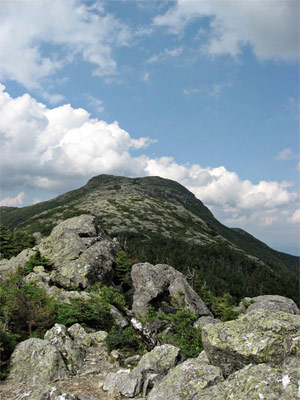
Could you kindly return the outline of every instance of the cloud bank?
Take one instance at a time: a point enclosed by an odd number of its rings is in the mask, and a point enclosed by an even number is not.
[[[202,19],[205,23],[209,18],[209,28],[201,28],[201,37],[206,36],[206,43],[201,49],[211,55],[231,54],[234,58],[240,53],[243,46],[250,45],[255,55],[261,60],[278,59],[287,61],[298,60],[299,54],[299,2],[292,0],[248,0],[244,1],[226,0],[197,1],[193,0],[177,0],[176,4],[164,14],[156,17],[153,22],[155,26],[167,27],[172,34],[181,34],[186,26],[197,19]]]
[[[0,127],[2,158],[1,181],[4,190],[20,190],[20,188],[42,189],[54,192],[65,191],[75,186],[75,182],[86,180],[95,175],[103,173],[130,176],[157,175],[178,181],[185,186],[214,211],[221,213],[228,223],[243,222],[249,220],[256,221],[262,225],[271,225],[282,218],[289,219],[292,224],[299,216],[295,212],[298,195],[289,188],[290,184],[286,182],[262,181],[256,184],[248,180],[241,180],[235,172],[228,171],[223,165],[216,168],[185,164],[179,164],[172,157],[150,158],[140,152],[155,141],[147,137],[133,138],[115,122],[110,124],[90,116],[88,112],[81,108],[75,109],[68,104],[50,109],[27,94],[13,99],[1,84],[0,89]],[[21,204],[24,197],[22,193],[14,199],[4,199],[5,205]]]

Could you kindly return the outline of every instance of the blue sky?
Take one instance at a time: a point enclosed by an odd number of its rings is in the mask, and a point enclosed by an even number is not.
[[[1,205],[22,206],[45,200],[82,185],[92,176],[103,173],[131,176],[159,175],[182,183],[209,207],[217,218],[226,225],[243,228],[276,249],[295,254],[299,252],[299,2],[295,0],[247,0],[107,1],[44,0],[36,1],[2,1],[0,15],[0,60]]]

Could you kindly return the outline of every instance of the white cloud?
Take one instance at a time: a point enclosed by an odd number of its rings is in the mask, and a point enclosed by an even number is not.
[[[256,183],[246,180],[241,180],[235,172],[228,171],[224,166],[215,168],[186,164],[179,164],[172,157],[151,158],[145,155],[134,155],[134,151],[140,151],[156,141],[147,137],[133,138],[115,122],[110,124],[90,116],[86,110],[73,108],[67,104],[49,109],[26,94],[17,98],[10,97],[4,90],[4,86],[0,86],[0,126],[2,159],[2,189],[19,188],[23,187],[64,192],[93,176],[103,173],[130,176],[156,175],[178,181],[190,190],[227,223],[237,224],[245,221],[267,226],[282,220],[287,222],[297,203],[298,194],[290,188],[290,182],[262,181]]]
[[[290,148],[286,148],[282,150],[276,157],[277,160],[289,160],[297,158],[298,156],[295,154],[293,152]]]
[[[65,98],[63,95],[56,93],[54,93],[52,94],[46,91],[42,91],[41,94],[44,99],[48,100],[51,105],[54,105],[62,102]]]
[[[291,223],[296,224],[300,224],[300,209],[297,209],[293,214],[290,220]]]
[[[221,208],[226,212],[239,214],[245,212],[249,212],[257,210],[266,210],[289,205],[297,200],[298,196],[296,192],[289,192],[286,188],[286,182],[281,183],[261,181],[257,184],[254,184],[248,180],[241,181],[236,173],[228,171],[224,166],[213,168],[203,168],[197,164],[193,165],[181,165],[177,163],[171,158],[164,157],[156,160],[149,160],[147,165],[146,170],[150,175],[157,175],[176,180],[180,182],[190,190],[207,205],[216,206]]]
[[[235,57],[240,53],[242,46],[251,45],[255,54],[260,60],[269,59],[298,60],[299,54],[299,2],[295,0],[268,0],[264,1],[258,0],[213,0],[207,1],[177,0],[176,5],[172,7],[163,15],[157,16],[154,20],[154,25],[168,27],[173,34],[181,33],[187,24],[197,19],[205,19],[210,18],[210,26],[206,33],[207,42],[203,49],[211,55],[229,54]]]
[[[53,74],[67,64],[71,63],[79,56],[85,61],[94,65],[94,74],[101,76],[113,75],[117,66],[112,54],[112,47],[127,45],[130,34],[126,26],[110,15],[104,13],[99,0],[94,3],[98,7],[94,7],[85,2],[69,0],[59,1],[46,0],[34,2],[21,1],[15,2],[2,2],[0,18],[0,80],[8,79],[18,81],[28,88],[39,88],[43,78]],[[47,56],[44,48],[45,44],[47,48]]]
[[[190,89],[185,89],[183,90],[183,94],[186,96],[188,96],[199,93],[200,91],[201,93],[201,90],[196,88],[188,88]]]
[[[149,83],[150,81],[150,74],[147,72],[145,72],[142,79],[145,83]]]
[[[22,205],[24,200],[25,194],[24,192],[20,192],[16,197],[7,197],[0,201],[0,206],[10,206],[10,207]]]
[[[91,95],[87,95],[87,99],[89,103],[88,104],[94,108],[98,113],[102,113],[104,112],[104,108],[103,101]]]
[[[177,57],[182,53],[183,49],[182,47],[178,47],[178,48],[171,49],[165,48],[164,51],[163,51],[158,54],[151,56],[147,61],[146,59],[146,63],[154,63],[166,61],[172,58]]]

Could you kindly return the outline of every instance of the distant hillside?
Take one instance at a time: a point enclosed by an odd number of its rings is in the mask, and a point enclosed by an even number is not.
[[[85,186],[62,195],[54,199],[31,206],[21,208],[1,207],[1,223],[12,229],[25,229],[30,232],[39,231],[47,235],[57,223],[72,216],[89,213],[97,216],[104,230],[111,236],[116,236],[134,257],[138,257],[142,261],[168,263],[187,274],[196,288],[207,284],[216,294],[223,294],[227,291],[231,292],[235,297],[252,296],[260,294],[281,294],[299,300],[299,258],[273,250],[243,230],[229,228],[217,221],[207,207],[183,186],[176,182],[158,177],[129,178],[106,175],[100,175],[91,179]]]

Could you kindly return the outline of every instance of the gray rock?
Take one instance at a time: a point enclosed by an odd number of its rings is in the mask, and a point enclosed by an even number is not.
[[[67,331],[76,344],[83,348],[88,347],[91,345],[92,340],[90,336],[80,324],[76,323],[77,324],[72,325]]]
[[[116,373],[112,373],[108,374],[103,386],[103,391],[107,391],[111,394],[120,394],[127,397],[134,397],[140,390],[141,383],[140,382],[140,377],[133,375],[130,369],[124,369],[119,371]]]
[[[110,283],[116,254],[119,249],[119,245],[115,242],[105,237],[104,233],[99,226],[96,217],[89,215],[82,215],[64,221],[57,225],[53,230],[50,236],[44,239],[38,247],[42,255],[50,259],[53,266],[51,277],[54,283],[65,288],[78,287],[83,288],[90,287],[93,283],[101,281],[106,284]]]
[[[202,316],[194,323],[194,327],[196,328],[200,328],[201,329],[205,326],[211,324],[215,324],[221,322],[219,319],[215,319],[214,317],[208,316]]]
[[[161,380],[159,384],[154,386],[148,396],[148,400],[163,400],[167,399],[178,400],[190,400],[194,399],[198,392],[223,380],[223,377],[221,369],[217,367],[203,363],[198,359],[188,359],[188,360],[178,365],[173,369]]]
[[[32,338],[20,343],[15,349],[11,357],[10,366],[11,364],[11,369],[9,379],[19,382],[24,382],[30,384],[46,384],[51,382],[52,380],[57,379],[65,378],[69,376],[68,370],[61,354],[56,347],[52,345],[47,341],[39,339]]]
[[[40,285],[38,286],[42,287],[49,284],[51,279],[50,278],[49,274],[43,271],[37,272],[38,271],[34,271],[25,276],[24,281],[26,283],[40,283]],[[37,268],[39,267],[34,267]]]
[[[41,266],[36,266],[33,268],[33,272],[38,273],[44,273],[45,271],[45,270],[44,266],[40,265]]]
[[[124,360],[124,365],[128,367],[136,366],[137,365],[141,358],[141,356],[139,355],[136,355],[129,357]]]
[[[197,358],[198,361],[202,363],[210,364],[210,362],[206,353],[204,349],[203,351],[201,351]]]
[[[105,331],[99,331],[91,333],[89,335],[91,339],[91,344],[94,346],[96,346],[105,342],[106,337],[107,339],[108,333]]]
[[[59,350],[63,357],[70,372],[70,373],[75,374],[77,370],[81,367],[85,357],[85,349],[73,340],[71,336],[64,325],[56,324],[52,328],[45,333],[44,339],[48,341]]]
[[[31,235],[34,237],[36,245],[38,245],[41,241],[43,238],[43,234],[40,232],[35,232]]]
[[[300,315],[300,311],[299,309],[293,300],[282,296],[276,295],[265,295],[263,296],[259,296],[251,298],[246,298],[246,301],[250,304],[246,311],[248,313],[254,310],[262,309],[268,311],[280,311],[297,315]]]
[[[56,386],[52,386],[51,388],[44,390],[42,388],[31,391],[29,391],[19,399],[17,400],[70,400],[80,400],[80,398],[72,394],[67,392],[63,392],[55,387]]]
[[[28,260],[32,256],[36,253],[34,250],[30,249],[25,249],[16,256],[9,259],[4,259],[0,261],[0,280],[4,280],[5,279],[11,274],[16,272],[19,266],[23,268]]]
[[[133,372],[139,374],[144,374],[147,372],[152,372],[156,373],[161,376],[163,376],[172,368],[179,362],[181,353],[180,349],[172,345],[168,344],[163,344],[165,345],[155,347],[152,351],[147,353],[143,355],[136,368],[133,369]]]
[[[129,326],[129,324],[127,320],[125,319],[121,313],[115,306],[111,305],[110,306],[110,311],[113,318],[115,322],[118,327],[118,328],[122,329],[128,326]]]
[[[244,315],[237,320],[211,325],[206,325],[202,330],[202,339],[204,347],[211,364],[221,367],[225,376],[227,376],[236,371],[251,363],[257,364],[262,363],[268,363],[274,365],[279,365],[286,356],[285,342],[288,337],[299,332],[300,328],[300,316],[281,312],[271,312],[267,313],[263,310],[257,310]]]
[[[153,265],[149,263],[141,263],[139,264],[135,264],[132,268],[131,275],[134,288],[134,292],[132,310],[137,315],[145,316],[150,305],[159,308],[163,300],[164,301],[170,302],[170,295],[177,299],[181,304],[183,299],[185,303],[185,307],[197,315],[212,315],[204,303],[188,284],[183,274],[177,271],[171,266],[163,264]],[[181,297],[178,292],[180,292],[184,295]]]
[[[103,386],[103,390],[108,391],[111,393],[120,394],[127,397],[133,397],[140,393],[143,388],[144,395],[146,394],[149,383],[157,380],[163,376],[173,367],[178,363],[180,356],[180,349],[168,344],[166,345],[155,347],[152,351],[143,355],[137,366],[132,370],[128,369],[119,371],[116,373],[110,373],[107,377]]]
[[[227,380],[214,386],[211,388],[199,392],[197,396],[194,397],[194,400],[223,400],[227,399],[250,400],[256,400],[260,399],[271,400],[289,400],[298,398],[298,383],[296,383],[292,380],[287,371],[284,372],[279,369],[274,368],[266,364],[251,365],[251,364],[229,376]],[[298,379],[300,376],[298,372]]]

